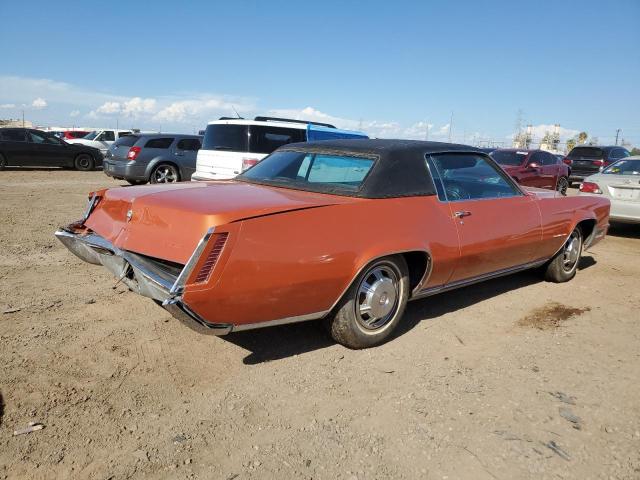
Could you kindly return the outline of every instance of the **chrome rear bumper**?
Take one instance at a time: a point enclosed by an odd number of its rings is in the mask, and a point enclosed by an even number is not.
[[[186,280],[197,261],[213,231],[211,228],[202,239],[189,261],[178,276],[160,268],[146,257],[120,249],[102,237],[94,233],[81,234],[62,229],[55,232],[56,237],[73,253],[86,262],[104,266],[133,291],[143,296],[151,298],[159,303],[176,318],[189,327],[201,333],[216,335],[224,335],[229,333],[234,329],[232,324],[211,323],[202,318],[185,304],[182,297]]]

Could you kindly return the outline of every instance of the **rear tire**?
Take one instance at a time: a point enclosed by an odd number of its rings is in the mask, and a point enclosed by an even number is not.
[[[163,163],[156,166],[151,173],[150,178],[151,183],[174,183],[180,181],[180,174],[177,167],[171,164]]]
[[[405,259],[401,256],[389,256],[374,261],[361,272],[346,292],[334,311],[325,321],[325,325],[335,341],[349,348],[358,349],[376,346],[387,340],[398,325],[406,307],[409,293],[409,273]]]
[[[95,169],[95,162],[92,156],[88,154],[80,154],[75,158],[74,165],[75,169],[81,171],[89,171]]]
[[[571,280],[576,274],[583,247],[583,236],[580,227],[576,227],[573,231],[560,250],[546,266],[544,273],[545,280],[557,283],[562,283]]]
[[[570,186],[570,184],[569,180],[565,177],[559,177],[557,181],[556,190],[564,196],[568,195],[567,194],[567,191]]]

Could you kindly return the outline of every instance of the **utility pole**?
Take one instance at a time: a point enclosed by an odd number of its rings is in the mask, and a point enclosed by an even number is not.
[[[452,130],[453,116],[453,112],[451,112],[451,114],[449,126],[448,139],[449,143],[451,143],[452,137]]]
[[[616,131],[615,145],[617,146],[618,144],[619,135],[621,131],[621,130],[619,127]]]

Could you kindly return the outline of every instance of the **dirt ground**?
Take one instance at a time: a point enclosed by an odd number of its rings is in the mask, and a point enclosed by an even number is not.
[[[523,273],[411,303],[399,333],[391,342],[372,350],[352,351],[330,341],[316,322],[245,332],[223,337],[198,336],[149,300],[129,292],[103,268],[82,263],[53,237],[56,227],[80,217],[90,190],[119,184],[98,172],[85,173],[56,170],[13,170],[0,173],[0,479],[47,478],[123,479],[127,478],[302,479],[640,479],[640,227],[619,227],[583,257],[577,277],[567,284],[542,283],[535,273]],[[44,430],[13,437],[13,432],[31,422],[42,422]]]

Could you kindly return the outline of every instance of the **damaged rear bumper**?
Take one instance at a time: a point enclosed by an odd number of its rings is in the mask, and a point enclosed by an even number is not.
[[[151,298],[160,304],[177,319],[192,329],[202,333],[216,335],[224,335],[230,333],[233,329],[233,325],[225,323],[211,323],[202,318],[184,302],[182,296],[186,280],[214,230],[210,229],[200,242],[189,261],[178,274],[160,265],[147,257],[120,249],[102,237],[94,233],[77,233],[70,230],[60,229],[54,235],[73,253],[86,262],[104,266],[133,291],[143,296]]]

